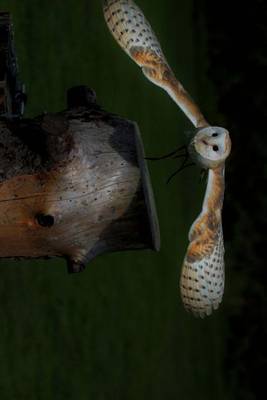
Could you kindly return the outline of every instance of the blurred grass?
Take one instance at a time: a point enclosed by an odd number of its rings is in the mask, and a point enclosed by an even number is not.
[[[96,400],[121,399],[187,400],[195,398],[206,400],[226,399],[222,365],[224,346],[224,320],[222,310],[204,321],[196,320],[183,311],[178,291],[178,276],[186,248],[188,228],[199,211],[204,187],[199,184],[199,172],[193,169],[180,174],[170,186],[165,185],[166,177],[177,167],[170,160],[150,166],[160,222],[162,241],[161,253],[155,254],[148,251],[107,255],[95,259],[80,276],[67,276],[63,260],[20,262],[1,261],[0,304],[0,399],[54,399],[92,399]],[[1,0],[1,9],[12,12],[15,28],[15,40],[21,75],[26,84],[29,97],[26,114],[31,117],[44,111],[57,111],[65,108],[65,92],[68,87],[83,83],[96,89],[99,102],[108,110],[139,123],[147,155],[163,154],[184,143],[184,132],[192,129],[184,116],[163,91],[149,83],[113,40],[104,23],[100,1],[70,0],[61,1]],[[193,97],[198,98],[198,69],[195,44],[192,0],[138,1],[157,32],[169,62]],[[209,88],[206,95],[202,92],[207,108]]]

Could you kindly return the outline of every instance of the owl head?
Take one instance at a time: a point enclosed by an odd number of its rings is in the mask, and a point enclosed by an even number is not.
[[[209,168],[213,169],[224,163],[226,159],[229,155],[231,150],[231,141],[229,133],[226,129],[219,127],[215,127],[209,126],[199,129],[196,133],[190,143],[189,148],[189,152],[193,159],[202,167],[206,169]]]

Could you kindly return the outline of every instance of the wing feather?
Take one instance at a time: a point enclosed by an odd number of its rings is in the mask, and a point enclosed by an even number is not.
[[[115,1],[104,1],[104,16],[107,24],[113,36],[126,53],[140,65],[142,64],[136,60],[133,54],[136,47],[138,47],[140,51],[154,53],[162,62],[166,62],[158,40],[149,23],[140,9],[132,0],[119,0]]]
[[[223,234],[221,218],[221,210],[223,201],[224,189],[224,176],[223,167],[216,170],[209,170],[209,178],[204,202],[202,212],[193,225],[190,231],[189,239],[190,241],[181,272],[180,285],[182,300],[186,309],[197,316],[203,317],[211,314],[213,310],[218,308],[222,300],[224,289],[224,251]]]
[[[167,91],[170,96],[182,110],[196,127],[200,128],[209,125],[196,104],[176,78],[167,62],[162,50],[159,42],[153,30],[140,9],[132,0],[106,0],[103,5],[104,15],[107,25],[113,36],[124,51],[141,67],[144,74],[151,82]]]

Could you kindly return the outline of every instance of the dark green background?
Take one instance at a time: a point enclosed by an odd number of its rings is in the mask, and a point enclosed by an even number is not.
[[[235,357],[226,365],[229,354],[229,309],[233,306],[237,314],[242,304],[241,289],[247,281],[228,271],[235,264],[232,243],[227,241],[226,296],[220,310],[206,320],[198,320],[187,314],[182,307],[178,289],[178,279],[183,258],[186,250],[189,227],[200,210],[205,184],[199,182],[199,171],[193,168],[182,173],[167,187],[165,183],[167,177],[177,166],[173,160],[149,165],[160,222],[162,245],[160,254],[145,251],[106,255],[91,262],[84,273],[77,276],[67,275],[64,261],[13,262],[1,261],[0,302],[0,399],[83,400],[133,399],[228,400],[233,397],[228,380],[230,375],[235,377]],[[1,9],[12,12],[15,28],[15,40],[21,75],[27,86],[28,97],[27,116],[33,116],[44,111],[57,111],[65,108],[65,93],[67,88],[79,84],[85,84],[95,89],[100,104],[107,110],[136,121],[139,125],[147,155],[159,155],[185,143],[186,134],[192,127],[183,114],[165,93],[147,81],[138,68],[116,44],[105,25],[100,0],[57,0],[51,1],[29,0],[1,0]],[[205,22],[208,1],[178,0],[138,0],[160,39],[162,46],[170,64],[183,84],[198,102],[211,123],[225,122],[225,118],[218,110],[218,98],[229,78],[221,66],[228,56],[218,59],[207,48],[218,49],[208,38],[213,25]],[[222,81],[217,92],[216,84],[220,79],[211,68],[212,59],[214,68],[221,72]],[[242,241],[235,240],[236,250]],[[215,9],[213,15],[218,26]]]

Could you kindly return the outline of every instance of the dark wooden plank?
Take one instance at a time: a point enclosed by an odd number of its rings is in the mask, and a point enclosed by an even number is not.
[[[0,12],[0,115],[17,116],[21,116],[24,111],[24,105],[26,98],[24,87],[18,77],[18,69],[17,60],[14,47],[14,38],[12,21],[9,13],[5,12]]]

